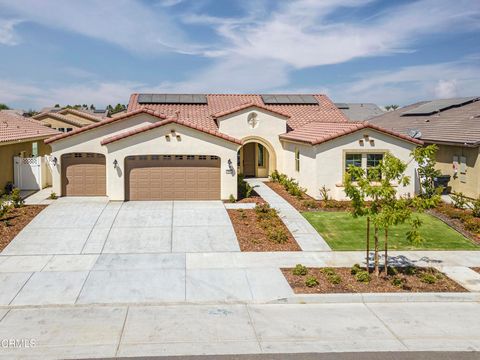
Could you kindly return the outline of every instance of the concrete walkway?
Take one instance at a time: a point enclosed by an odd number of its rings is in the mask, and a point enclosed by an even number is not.
[[[0,311],[0,339],[25,339],[34,343],[34,347],[0,347],[0,359],[26,358],[41,359],[129,356],[191,355],[282,353],[395,351],[480,351],[480,304],[475,302],[449,303],[339,304],[313,304],[285,305],[279,304],[233,305],[111,306],[78,306],[15,308]]]
[[[285,200],[266,185],[264,183],[261,179],[245,179],[251,186],[255,187],[255,191],[274,208],[279,211],[279,216],[292,234],[303,251],[330,251],[331,249],[325,241],[305,218],[292,206]]]
[[[55,200],[49,198],[52,192],[52,187],[48,187],[38,191],[21,191],[20,195],[25,199],[25,204],[28,205],[48,205],[52,204]]]

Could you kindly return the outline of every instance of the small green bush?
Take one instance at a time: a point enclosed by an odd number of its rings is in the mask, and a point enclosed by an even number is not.
[[[12,206],[7,196],[2,196],[0,199],[0,218],[3,218],[10,210]]]
[[[253,187],[248,183],[244,180],[244,175],[242,174],[238,174],[237,179],[237,185],[238,195],[239,199],[248,198],[250,197],[252,192],[253,192]]]
[[[319,283],[317,279],[313,276],[308,276],[305,281],[305,285],[308,287],[314,287],[318,285]]]
[[[254,210],[255,210],[258,219],[261,220],[272,220],[277,215],[277,211],[269,206],[269,204],[264,203],[266,204],[257,204]]]
[[[51,192],[49,198],[53,200],[57,199],[58,197],[56,193],[55,192]]]
[[[308,274],[308,270],[307,267],[306,267],[301,264],[296,264],[295,268],[292,271],[293,275],[302,276],[304,276]]]
[[[420,280],[425,283],[430,284],[435,284],[437,281],[437,277],[434,275],[430,273],[422,273],[420,276]]]
[[[333,274],[335,275],[331,275],[327,276],[327,280],[332,284],[337,285],[335,284],[340,284],[342,281],[341,277],[337,274]]]
[[[320,188],[319,193],[320,191],[320,199],[325,202],[327,203],[330,199],[329,195],[330,189],[329,189],[324,185]]]
[[[354,264],[351,268],[352,269],[350,271],[351,275],[356,275],[358,272],[363,271],[360,265],[358,264]]]
[[[480,218],[480,197],[473,201],[472,214],[474,217],[479,218]]]
[[[229,202],[231,203],[235,203],[236,202],[236,198],[232,195],[234,194],[230,194],[229,198]]]
[[[369,283],[371,281],[371,277],[369,273],[366,271],[362,270],[362,271],[357,272],[355,276],[355,279],[359,282],[365,283]]]
[[[336,273],[336,272],[333,268],[329,267],[325,267],[327,268],[322,268],[320,271],[324,274],[328,276],[329,275],[335,275]]]
[[[309,209],[314,209],[318,208],[318,204],[315,200],[311,199],[307,200],[304,200],[302,203],[303,206]]]
[[[400,278],[396,277],[394,277],[391,282],[393,286],[399,287],[403,287],[404,283],[404,280]]]
[[[388,267],[387,274],[393,276],[395,276],[399,273],[398,272],[397,268],[393,267]]]
[[[466,230],[476,233],[480,233],[480,218],[474,217],[472,217],[464,221],[464,225]]]
[[[10,201],[11,201],[14,208],[19,208],[23,206],[25,202],[20,195],[20,189],[18,188],[14,188],[9,196]]]
[[[410,276],[415,275],[417,271],[415,267],[411,266],[409,266],[405,268],[404,272],[405,274]]]
[[[468,201],[467,200],[464,194],[460,192],[460,193],[455,194],[451,194],[450,196],[453,202],[453,206],[458,209],[465,209],[466,206]]]
[[[288,240],[288,236],[286,232],[281,228],[270,228],[267,233],[268,238],[275,243],[280,244],[286,243]]]

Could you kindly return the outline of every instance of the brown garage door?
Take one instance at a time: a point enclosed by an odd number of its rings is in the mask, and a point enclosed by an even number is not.
[[[61,161],[62,173],[62,196],[106,196],[106,163],[105,156],[101,154],[89,153],[73,153],[62,155]]]
[[[144,156],[130,156],[126,158],[126,185],[126,200],[220,200],[220,160],[217,156],[171,155],[146,155]]]

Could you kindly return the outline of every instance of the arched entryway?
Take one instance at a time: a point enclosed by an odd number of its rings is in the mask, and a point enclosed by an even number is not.
[[[239,150],[237,154],[237,161],[238,173],[242,174],[246,177],[268,177],[276,168],[276,155],[274,150],[270,143],[263,139],[258,137],[248,137],[243,139],[244,145]]]

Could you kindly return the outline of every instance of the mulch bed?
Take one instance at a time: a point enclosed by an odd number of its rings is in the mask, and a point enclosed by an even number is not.
[[[294,238],[278,216],[272,220],[275,227],[283,229],[288,236],[288,240],[284,243],[277,243],[269,239],[266,231],[261,226],[254,209],[228,209],[227,211],[232,222],[240,247],[241,251],[250,252],[281,251],[301,251],[300,247],[297,243]]]
[[[480,234],[471,231],[466,228],[464,223],[461,219],[457,218],[453,218],[446,214],[448,211],[453,213],[458,212],[465,212],[467,215],[467,210],[454,209],[451,205],[445,204],[441,204],[435,209],[431,209],[426,212],[437,218],[453,228],[467,238],[479,244],[480,244]]]
[[[308,211],[347,211],[351,209],[350,202],[344,201],[330,200],[326,202],[322,200],[317,200],[306,194],[303,194],[302,198],[300,199],[288,193],[282,185],[276,182],[264,182],[268,186],[293,206],[297,210],[301,212]]]
[[[262,204],[266,203],[264,199],[258,195],[255,191],[252,191],[251,195],[247,198],[243,198],[236,201],[236,203],[251,203]],[[226,203],[230,203],[230,201],[229,200],[225,200],[222,202]]]
[[[370,283],[358,282],[352,274],[350,268],[334,268],[335,273],[339,275],[341,279],[340,284],[332,284],[321,270],[323,268],[308,268],[307,276],[293,275],[291,268],[282,268],[282,272],[295,293],[300,294],[339,293],[374,293],[407,292],[467,292],[467,290],[449,278],[433,268],[415,268],[416,272],[413,276],[402,273],[403,269],[398,269],[399,273],[395,276],[391,275],[385,276],[382,272],[378,278],[372,273]],[[428,272],[439,277],[435,284],[430,284],[422,282],[420,276],[424,272]],[[313,287],[307,287],[304,280],[309,276],[313,276],[318,280],[319,284]],[[403,280],[403,286],[396,286],[392,284],[392,279],[395,277]]]
[[[8,212],[3,218],[0,218],[0,251],[2,251],[14,238],[32,219],[46,207],[45,205],[28,205],[20,208],[13,209]]]

